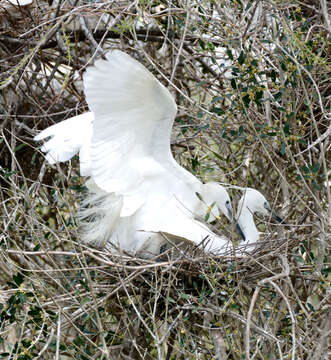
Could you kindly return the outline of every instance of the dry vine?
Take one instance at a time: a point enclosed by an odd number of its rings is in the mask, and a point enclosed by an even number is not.
[[[0,0],[0,199],[1,203],[0,356],[6,359],[303,359],[315,360],[328,359],[327,349],[331,328],[329,313],[330,271],[329,257],[331,209],[330,180],[330,54],[328,48],[331,32],[327,0],[301,1],[194,0],[134,1],[33,0],[28,6],[13,6],[12,1]],[[140,60],[171,90],[179,107],[172,140],[172,149],[177,161],[203,180],[215,180],[236,185],[253,187],[262,191],[287,221],[288,227],[276,226],[257,218],[262,235],[254,252],[243,258],[233,254],[217,258],[190,251],[172,256],[170,250],[154,262],[111,254],[100,249],[88,248],[80,243],[74,216],[84,192],[84,180],[80,178],[77,160],[50,168],[31,139],[41,129],[87,110],[81,82],[84,69],[96,58],[112,48],[120,48]],[[225,221],[214,226],[238,243],[230,225]],[[240,194],[237,190],[231,190],[234,206]]]

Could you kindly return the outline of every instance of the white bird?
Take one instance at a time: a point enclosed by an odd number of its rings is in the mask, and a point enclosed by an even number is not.
[[[52,164],[58,161],[66,161],[79,152],[81,175],[91,177],[87,183],[90,192],[79,213],[82,225],[82,237],[85,242],[115,248],[147,257],[159,254],[161,246],[166,242],[166,236],[175,241],[190,241],[211,253],[222,254],[230,243],[227,238],[217,235],[198,219],[210,211],[209,222],[219,217],[221,212],[229,219],[232,220],[232,210],[229,196],[223,187],[215,183],[204,184],[175,161],[170,151],[170,135],[177,108],[174,100],[168,90],[140,63],[121,51],[115,50],[108,53],[105,60],[101,59],[96,61],[93,67],[88,68],[84,76],[84,85],[87,102],[91,111],[56,124],[46,129],[35,137],[36,141],[51,137],[40,149],[46,153],[46,160]]]
[[[13,5],[18,6],[24,6],[29,5],[34,1],[32,0],[6,0],[9,2]]]
[[[244,193],[240,200],[239,200],[236,218],[237,218],[237,223],[243,233],[243,237],[248,244],[257,242],[259,238],[259,233],[254,221],[253,217],[254,213],[257,213],[271,217],[278,222],[282,224],[285,224],[284,220],[275,212],[271,208],[268,202],[264,196],[258,191],[254,189],[250,188],[244,188]]]

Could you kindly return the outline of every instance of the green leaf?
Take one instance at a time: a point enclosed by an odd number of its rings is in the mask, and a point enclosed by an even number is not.
[[[38,251],[40,249],[41,245],[39,244],[37,244],[33,249],[33,251]]]
[[[36,306],[34,306],[29,312],[28,310],[28,315],[32,316],[33,317],[40,316],[40,315],[42,311],[42,309],[40,307]]]
[[[246,6],[245,11],[244,9],[245,12],[249,10],[253,4],[253,2],[249,2]]]
[[[230,59],[231,60],[233,60],[234,59],[232,53],[230,49],[228,49],[227,48],[226,53]]]
[[[294,112],[291,112],[287,114],[286,117],[288,119],[290,119],[294,117]]]
[[[235,268],[235,262],[232,262],[225,271],[227,272],[225,273],[231,273]]]
[[[272,70],[270,76],[273,82],[275,83],[276,81],[277,75],[275,70]]]
[[[308,302],[306,303],[308,308],[309,308],[310,311],[314,312],[315,310],[313,306],[313,305]]]
[[[310,169],[306,166],[302,166],[301,169],[304,173],[308,174],[310,171]]]
[[[286,137],[290,135],[290,123],[286,122],[285,124],[284,122],[283,131]]]
[[[241,307],[237,304],[230,304],[230,306],[229,307],[233,309],[239,310],[240,308]]]
[[[303,263],[301,264],[305,264],[305,261],[303,257],[301,256],[294,256],[294,259],[298,262]]]
[[[231,72],[233,76],[237,77],[240,72],[240,69],[237,67],[233,67],[232,70],[232,72]]]
[[[200,193],[196,192],[195,193],[195,194],[198,198],[200,201],[204,201]]]
[[[257,67],[258,65],[258,61],[255,59],[254,58],[251,62],[251,66],[253,67]]]
[[[236,82],[234,78],[232,78],[231,81],[231,85],[233,89],[237,89],[237,87]]]
[[[21,273],[17,273],[17,275],[13,275],[13,280],[18,287],[23,283],[24,279]]]
[[[193,171],[196,171],[198,167],[200,164],[198,159],[197,158],[193,158],[192,160],[191,158],[191,163]]]
[[[186,300],[190,299],[190,295],[183,293],[178,294],[181,296],[179,297]]]
[[[284,71],[287,71],[287,67],[286,63],[282,62],[281,61],[280,67],[281,65],[281,69]]]
[[[19,292],[18,297],[19,300],[21,304],[23,304],[27,301],[27,297],[25,293],[21,292]]]
[[[219,107],[213,107],[211,110],[211,112],[216,113],[218,115],[224,115],[225,113],[223,109]]]
[[[202,86],[207,84],[207,81],[203,80],[197,83],[198,86]]]
[[[276,101],[277,101],[281,100],[282,94],[282,92],[280,91],[278,92],[274,95],[275,102]]]
[[[200,47],[204,50],[206,49],[206,46],[203,40],[199,39],[199,43]]]
[[[26,144],[23,143],[19,144],[19,145],[15,147],[14,152],[16,152],[20,150],[24,147],[26,146],[24,145]]]
[[[315,179],[311,182],[313,183],[313,187],[317,190],[320,190],[321,188],[319,184],[317,183]]]
[[[9,171],[8,169],[1,168],[3,169],[0,169],[1,170],[4,172],[4,177],[7,178],[8,178],[13,175],[19,172],[17,170],[13,171]]]
[[[327,274],[331,273],[331,267],[326,267],[328,268],[325,268],[321,270],[322,274],[329,275]]]
[[[280,152],[283,156],[285,153],[286,147],[286,143],[284,142],[282,142]]]
[[[314,165],[310,167],[312,173],[316,173],[318,172],[320,168],[320,164],[318,163],[314,164]]]
[[[69,188],[78,192],[84,192],[88,190],[88,188],[84,185],[71,185]]]
[[[262,105],[261,101],[263,96],[263,92],[262,90],[257,92],[256,92],[255,96],[254,101],[258,106],[262,106]]]
[[[238,58],[238,61],[240,65],[244,64],[246,57],[245,53],[242,51],[241,52]]]
[[[216,102],[218,102],[222,100],[223,98],[220,96],[214,96],[211,102],[213,104]]]
[[[246,108],[248,108],[251,101],[250,97],[247,93],[242,99]]]

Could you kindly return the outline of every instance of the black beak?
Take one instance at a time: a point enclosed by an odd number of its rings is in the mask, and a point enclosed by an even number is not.
[[[282,224],[286,225],[286,222],[274,211],[273,211],[268,203],[265,203],[264,205],[265,209],[269,212],[272,218],[273,219],[279,223]]]
[[[238,233],[244,242],[246,240],[245,236],[241,228],[233,216],[232,209],[230,203],[226,203],[225,205],[227,209],[228,213],[229,219],[232,219],[231,220],[235,226],[235,228]]]
[[[274,220],[281,224],[287,225],[286,224],[286,223],[276,212],[272,211],[271,210],[271,215]]]
[[[244,242],[246,240],[245,236],[241,228],[237,222],[235,221],[234,220],[235,228],[236,230]]]

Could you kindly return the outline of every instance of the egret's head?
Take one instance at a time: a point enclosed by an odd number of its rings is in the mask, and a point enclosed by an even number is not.
[[[242,230],[237,222],[234,217],[230,198],[226,189],[222,186],[214,182],[210,182],[203,185],[203,201],[207,203],[209,207],[213,203],[215,208],[216,206],[217,216],[214,216],[214,220],[220,214],[218,213],[223,213],[230,221],[234,223],[236,230],[245,241],[245,237]]]
[[[269,203],[266,199],[260,192],[256,190],[251,188],[247,188],[239,202],[238,207],[238,211],[239,215],[242,210],[247,208],[253,215],[256,212],[266,216],[271,216],[275,220],[280,223],[285,224],[285,221],[271,208]]]
[[[229,195],[224,187],[214,182],[209,182],[205,184],[204,183],[203,188],[202,201],[206,203],[209,207],[213,204],[213,208],[216,208],[217,216],[219,216],[219,212],[223,213],[229,220],[232,220],[233,214],[231,202]]]

